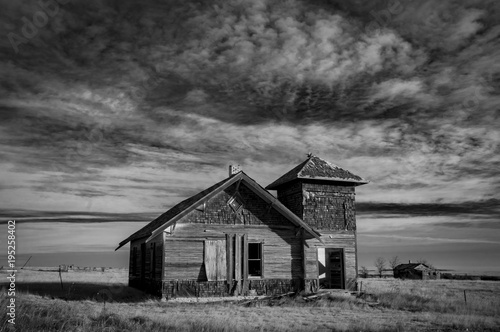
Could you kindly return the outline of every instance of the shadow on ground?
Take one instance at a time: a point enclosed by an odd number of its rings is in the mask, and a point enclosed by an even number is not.
[[[154,298],[149,294],[143,292],[137,289],[120,284],[92,283],[77,282],[71,283],[64,283],[62,287],[60,283],[52,282],[31,282],[27,283],[19,282],[16,286],[17,291],[27,293],[73,301],[89,300],[101,302],[120,302],[125,303],[140,302]]]

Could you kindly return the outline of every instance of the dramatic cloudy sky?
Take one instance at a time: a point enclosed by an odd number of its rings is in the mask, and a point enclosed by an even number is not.
[[[226,177],[228,164],[240,164],[246,173],[265,186],[302,160],[309,151],[372,181],[357,189],[360,264],[370,266],[376,256],[399,255],[403,260],[425,258],[442,268],[500,270],[500,135],[499,131],[500,83],[500,3],[494,0],[443,1],[251,0],[173,1],[51,1],[17,0],[0,0],[0,204],[2,223],[17,218],[18,246],[23,259],[33,255],[35,264],[54,264],[71,259],[90,264],[84,253],[102,257],[105,265],[126,265],[127,251],[111,252],[118,242],[172,205]]]

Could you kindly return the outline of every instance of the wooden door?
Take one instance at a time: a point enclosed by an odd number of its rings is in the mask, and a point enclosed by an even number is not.
[[[226,234],[226,252],[227,279],[230,286],[230,292],[234,293],[234,295],[238,295],[244,292],[248,289],[248,238],[247,234]],[[232,286],[236,285],[236,287]]]
[[[205,270],[208,281],[218,281],[227,280],[227,268],[226,245],[226,240],[205,240],[204,257]]]

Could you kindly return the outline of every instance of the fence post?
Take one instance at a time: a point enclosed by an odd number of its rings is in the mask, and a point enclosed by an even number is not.
[[[64,290],[63,285],[62,277],[61,272],[61,266],[59,266],[59,275],[60,279],[61,289]]]
[[[465,303],[467,303],[466,290],[464,290],[464,299]]]

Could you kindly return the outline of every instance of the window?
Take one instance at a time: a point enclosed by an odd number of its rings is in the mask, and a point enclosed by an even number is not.
[[[234,212],[238,212],[242,206],[243,204],[238,196],[234,196],[229,199],[228,204],[230,205]]]
[[[248,276],[253,277],[262,277],[262,243],[248,243]]]

